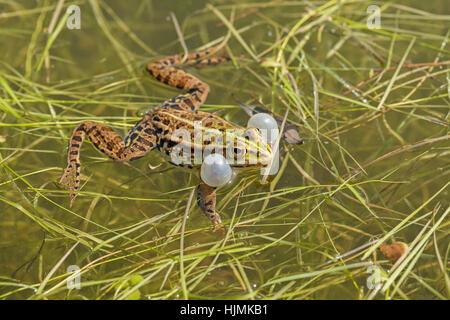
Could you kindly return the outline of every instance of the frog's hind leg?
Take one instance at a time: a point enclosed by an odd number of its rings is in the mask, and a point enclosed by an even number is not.
[[[219,215],[215,210],[216,200],[216,188],[212,187],[201,181],[197,188],[197,202],[199,206],[204,213],[211,221],[215,226],[215,231],[221,222],[221,219]]]
[[[110,128],[104,125],[95,122],[87,121],[80,124],[75,128],[69,141],[68,154],[68,162],[67,167],[60,181],[65,188],[71,191],[70,198],[70,206],[71,208],[77,195],[80,183],[80,171],[81,167],[80,158],[80,150],[86,135],[96,148],[114,160],[120,162],[125,162],[134,160],[143,156],[156,147],[156,137],[149,118],[146,116],[131,129],[124,140],[115,132]]]
[[[183,55],[176,55],[152,61],[147,64],[146,70],[159,81],[180,89],[188,91],[162,103],[161,106],[190,111],[195,111],[205,102],[210,90],[209,85],[192,75],[181,69],[176,68],[175,65],[181,64],[195,66],[216,65],[231,59],[225,54],[218,56],[210,56],[217,47],[214,47],[203,51],[189,54],[185,60]]]

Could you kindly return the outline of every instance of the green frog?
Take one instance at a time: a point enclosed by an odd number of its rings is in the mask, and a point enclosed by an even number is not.
[[[209,85],[177,66],[212,66],[231,60],[224,50],[217,47],[213,47],[203,51],[185,55],[175,55],[151,61],[146,66],[146,71],[158,80],[173,87],[183,89],[184,92],[162,103],[145,114],[128,133],[124,139],[108,126],[91,121],[82,122],[75,128],[69,142],[67,167],[60,181],[70,192],[70,206],[71,208],[80,188],[80,149],[86,136],[96,148],[117,162],[127,162],[141,158],[153,149],[158,149],[164,156],[169,157],[176,146],[182,145],[185,150],[190,150],[188,155],[193,161],[170,162],[175,165],[199,172],[201,161],[194,161],[194,156],[200,154],[208,154],[204,150],[220,149],[225,154],[231,150],[233,158],[242,160],[229,163],[235,169],[251,169],[265,167],[271,162],[273,155],[270,144],[265,142],[259,128],[243,128],[234,125],[214,114],[197,110],[205,102],[210,90]],[[221,222],[221,218],[215,209],[216,203],[216,187],[209,186],[200,179],[196,190],[197,196],[197,202],[202,211],[217,228]],[[210,141],[203,139],[199,142],[194,139],[181,139],[179,135],[173,135],[178,130],[183,130],[193,135],[196,129],[200,128],[203,137],[212,132],[235,135],[230,139],[226,139]]]

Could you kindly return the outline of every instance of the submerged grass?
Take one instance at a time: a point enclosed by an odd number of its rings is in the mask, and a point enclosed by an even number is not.
[[[141,1],[134,8],[120,1],[81,0],[70,4],[62,0],[25,4],[18,1],[0,2],[1,63],[0,67],[0,210],[1,214],[0,295],[2,299],[350,299],[450,299],[449,260],[449,180],[450,52],[448,47],[450,20],[446,1],[433,1],[434,8],[424,7],[420,0],[402,4],[367,1],[312,1],[242,2],[232,1],[186,2],[172,1],[163,2]],[[212,91],[202,110],[216,111],[228,120],[245,126],[244,113],[232,98],[270,110],[298,126],[305,143],[299,147],[280,140],[280,171],[263,186],[258,175],[238,176],[233,184],[218,191],[218,209],[227,228],[224,234],[214,232],[191,200],[197,179],[163,162],[156,151],[143,159],[123,165],[110,162],[86,142],[82,152],[82,189],[72,210],[68,207],[68,193],[57,184],[65,166],[67,140],[74,126],[85,119],[107,124],[123,135],[146,110],[175,95],[175,90],[149,78],[142,70],[145,62],[152,58],[219,44],[226,44],[234,62],[212,68],[192,71],[210,84]],[[402,241],[409,244],[409,252],[396,263],[386,260],[377,249],[384,242]],[[65,26],[68,5],[77,4],[81,10],[81,30],[69,30]],[[367,6],[380,5],[381,29],[367,28]]]

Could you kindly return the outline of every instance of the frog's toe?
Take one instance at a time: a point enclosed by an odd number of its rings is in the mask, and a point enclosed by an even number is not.
[[[70,208],[72,208],[74,201],[77,195],[76,193],[71,193],[70,196]]]
[[[208,217],[215,226],[219,225],[222,222],[221,219],[220,215],[216,212],[215,211],[213,212],[208,212],[207,215]]]
[[[225,233],[225,226],[218,224],[216,224],[213,229],[213,232],[219,232],[223,234]]]
[[[80,181],[79,178],[79,168],[79,164],[70,164],[66,169],[64,173],[59,182],[60,184],[64,186],[64,188],[72,192],[70,195],[70,207],[72,207],[74,201],[77,195],[75,192],[78,190]]]

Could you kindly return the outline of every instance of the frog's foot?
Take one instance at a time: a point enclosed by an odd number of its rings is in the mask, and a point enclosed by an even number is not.
[[[214,226],[213,231],[214,232],[220,232],[221,234],[225,234],[225,226],[221,225],[222,224],[218,224]]]
[[[211,221],[215,225],[214,230],[215,231],[221,228],[219,225],[221,221],[220,215],[215,211],[216,199],[216,188],[208,185],[201,181],[197,188],[197,203],[204,213]]]
[[[78,162],[73,161],[68,164],[68,165],[62,177],[59,182],[61,184],[69,191],[73,191],[70,195],[70,207],[72,207],[74,201],[77,195],[76,191],[78,191],[80,182],[79,173],[80,175],[80,163]]]
[[[231,60],[225,48],[218,45],[199,52],[196,52],[189,54],[184,64],[190,66],[195,66],[196,68],[200,68],[206,66],[214,66]]]

